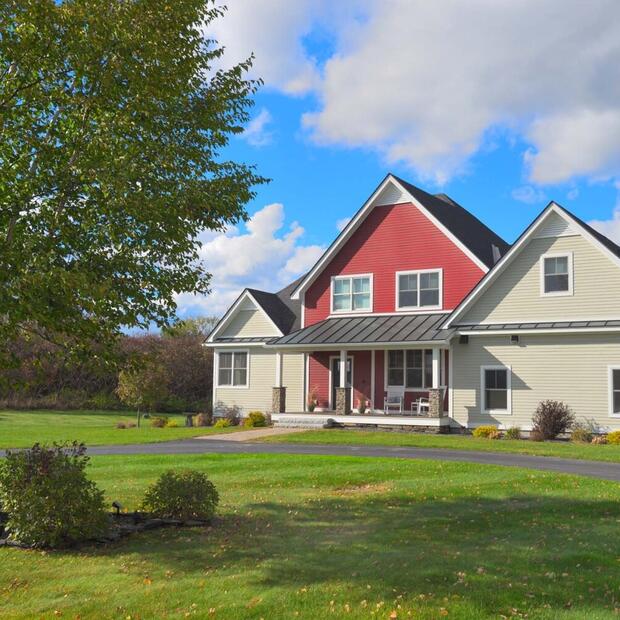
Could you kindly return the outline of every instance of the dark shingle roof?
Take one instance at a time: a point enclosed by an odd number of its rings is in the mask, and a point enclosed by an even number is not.
[[[449,337],[453,330],[442,330],[441,326],[445,321],[448,313],[435,313],[431,314],[399,315],[386,315],[359,317],[332,317],[278,339],[273,340],[268,344],[275,345],[310,345],[371,344],[443,341]]]
[[[432,195],[402,179],[393,175],[426,209],[462,243],[485,264],[490,268],[494,266],[495,262],[492,246],[496,245],[502,257],[511,246],[472,214],[445,194]]]

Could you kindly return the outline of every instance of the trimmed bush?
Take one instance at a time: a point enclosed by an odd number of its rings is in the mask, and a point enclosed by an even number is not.
[[[593,436],[592,432],[587,428],[581,425],[575,425],[572,431],[571,436],[571,441],[577,443],[591,443]]]
[[[212,415],[209,413],[199,413],[194,416],[193,422],[194,426],[201,427],[211,426],[213,422]]]
[[[542,434],[544,439],[554,439],[559,435],[568,431],[575,424],[575,418],[571,409],[563,402],[552,400],[547,400],[540,402],[533,417],[533,428]]]
[[[259,411],[252,411],[247,416],[244,421],[244,426],[249,428],[262,427],[267,427],[267,420],[266,415]]]
[[[168,428],[176,428],[179,426],[177,420],[173,419],[167,419],[166,422],[165,426]]]
[[[241,416],[240,411],[238,407],[233,405],[224,409],[224,413],[223,417],[228,420],[231,426],[238,426],[241,421]]]
[[[120,421],[116,423],[116,428],[119,429],[126,429],[127,427],[126,423],[124,421]]]
[[[607,434],[607,441],[609,444],[616,445],[620,445],[620,430],[616,430],[611,432]]]
[[[521,431],[520,427],[511,427],[506,430],[505,434],[505,438],[511,440],[519,440],[523,437],[521,435]]]
[[[214,425],[214,428],[225,428],[230,427],[232,426],[230,422],[227,418],[219,418]]]
[[[532,441],[537,442],[541,442],[545,441],[545,438],[541,431],[534,429],[529,433],[529,440]]]
[[[150,423],[152,427],[160,428],[164,428],[167,424],[168,422],[168,418],[166,417],[153,417]]]
[[[147,489],[142,505],[143,510],[161,518],[169,518],[183,520],[195,519],[206,520],[213,518],[219,499],[218,492],[213,484],[204,473],[194,470],[177,471],[171,470],[162,474],[157,481]]]
[[[105,535],[109,527],[109,520],[104,508],[104,495],[94,482],[87,479],[84,471],[89,459],[85,456],[86,446],[75,442],[70,445],[57,445],[46,447],[36,444],[28,451],[8,451],[5,459],[0,459],[0,505],[8,514],[6,529],[10,539],[25,545],[37,547],[64,547]]]
[[[477,427],[473,430],[472,435],[478,438],[489,438],[493,439],[498,438],[500,434],[497,427],[492,425],[485,425]]]

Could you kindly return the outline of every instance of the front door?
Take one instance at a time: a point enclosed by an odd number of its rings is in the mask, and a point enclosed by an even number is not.
[[[340,358],[332,358],[331,363],[332,387],[331,401],[332,409],[335,409],[336,403],[336,388],[340,386],[340,371],[341,367]],[[352,371],[353,361],[351,357],[348,357],[346,364],[346,384],[347,392],[348,410],[352,410]]]

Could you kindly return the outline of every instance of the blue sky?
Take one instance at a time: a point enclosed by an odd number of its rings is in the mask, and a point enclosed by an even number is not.
[[[454,0],[440,4],[413,0],[341,0],[335,9],[327,0],[236,0],[224,18],[209,26],[208,33],[226,46],[225,63],[231,64],[255,53],[255,74],[265,79],[245,135],[233,140],[225,155],[256,164],[260,173],[272,179],[248,206],[251,222],[218,235],[205,232],[202,256],[206,266],[214,275],[212,295],[202,299],[184,295],[179,301],[181,316],[221,314],[245,285],[274,291],[307,270],[389,170],[431,192],[446,192],[507,240],[512,242],[552,198],[620,242],[620,213],[617,209],[620,168],[620,57],[619,4],[605,0],[582,3],[550,0],[509,3],[486,0]]]

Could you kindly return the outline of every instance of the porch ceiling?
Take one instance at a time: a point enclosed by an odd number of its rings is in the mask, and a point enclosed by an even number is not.
[[[424,314],[333,317],[280,338],[270,341],[269,346],[281,347],[338,346],[389,345],[415,343],[434,343],[441,344],[447,341],[454,330],[442,330],[441,326],[449,313]]]

